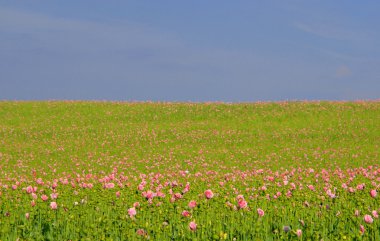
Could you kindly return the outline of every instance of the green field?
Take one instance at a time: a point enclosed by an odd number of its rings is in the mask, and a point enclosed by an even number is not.
[[[224,103],[139,103],[117,102],[10,102],[2,101],[0,107],[0,240],[236,240],[380,240],[380,220],[376,216],[380,211],[380,190],[380,102],[293,102],[228,104]],[[213,198],[206,198],[205,190],[212,190]],[[188,207],[190,201],[196,201],[196,207]],[[136,216],[129,213],[135,204]],[[258,209],[266,213],[260,217]]]

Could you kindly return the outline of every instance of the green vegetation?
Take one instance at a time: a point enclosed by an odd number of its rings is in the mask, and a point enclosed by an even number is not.
[[[294,102],[234,104],[218,103],[135,103],[113,102],[50,102],[0,102],[0,240],[253,240],[380,240],[380,220],[376,216],[380,211],[379,191],[380,187],[379,147],[380,139],[380,102]],[[212,190],[213,198],[206,197],[205,190]],[[188,207],[190,201],[196,201],[196,207]],[[261,217],[257,209],[262,209],[265,214]]]

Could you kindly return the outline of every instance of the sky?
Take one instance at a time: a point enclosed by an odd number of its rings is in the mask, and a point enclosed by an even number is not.
[[[63,1],[31,0],[18,1],[0,0],[0,100],[104,100],[127,101],[183,101],[200,102],[209,101],[242,102],[296,100],[356,100],[380,98],[380,13],[380,1],[334,0],[238,0],[234,1],[220,0],[195,0],[189,1],[167,0],[157,1],[135,0],[67,0]]]

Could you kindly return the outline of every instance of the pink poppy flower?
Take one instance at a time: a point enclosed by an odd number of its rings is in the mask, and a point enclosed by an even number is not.
[[[158,197],[164,198],[166,195],[161,191],[157,191],[156,196],[157,194],[157,198]]]
[[[26,192],[29,193],[33,193],[34,191],[34,190],[32,186],[28,186],[26,189]]]
[[[257,211],[258,215],[261,217],[263,217],[265,213],[262,209],[258,208]]]
[[[374,189],[370,191],[370,193],[371,197],[375,198],[377,195],[377,191]]]
[[[248,207],[248,206],[247,202],[243,199],[240,199],[238,202],[239,207],[240,209],[244,209]]]
[[[364,183],[362,184],[358,184],[357,187],[358,190],[363,190],[365,188],[365,184]]]
[[[141,184],[138,185],[138,190],[141,191],[145,188],[145,185]]]
[[[185,193],[187,193],[190,189],[190,185],[188,182],[182,192]]]
[[[136,232],[137,235],[141,236],[145,236],[147,234],[145,230],[143,229],[138,229]]]
[[[373,223],[373,219],[370,215],[366,215],[365,214],[364,219],[365,222],[370,224]]]
[[[208,190],[205,191],[204,194],[207,199],[209,199],[213,198],[214,195],[212,191],[208,189]]]
[[[196,207],[197,205],[196,201],[193,200],[189,202],[188,207],[192,209]]]
[[[30,214],[28,213],[25,214],[26,219],[29,219],[30,218]]]
[[[302,235],[302,230],[301,229],[297,229],[296,231],[296,235],[299,237],[303,236]]]
[[[182,195],[179,193],[175,193],[174,196],[175,199],[177,200],[182,198]]]
[[[365,229],[363,225],[360,225],[360,233],[363,235],[365,231]]]
[[[308,188],[313,191],[315,191],[315,189],[313,185],[308,185]]]
[[[116,197],[119,198],[121,194],[120,191],[117,191],[116,193]]]
[[[111,189],[115,187],[115,184],[113,183],[106,183],[104,186],[104,188],[109,189]]]
[[[36,181],[37,184],[41,185],[45,184],[44,183],[41,178],[38,178]]]
[[[374,211],[373,209],[372,214],[374,218],[379,218],[378,212],[375,210]]]
[[[52,198],[50,199],[57,199],[58,197],[58,193],[51,193],[50,197]]]
[[[135,208],[133,207],[128,209],[128,213],[131,218],[135,216],[137,213]]]
[[[41,198],[43,201],[47,201],[48,200],[48,196],[44,194],[41,196]]]
[[[52,202],[50,203],[50,207],[52,210],[56,210],[57,208],[57,203],[56,202]]]
[[[185,210],[182,212],[182,216],[186,217],[190,217],[191,216],[190,212],[189,212]]]
[[[236,199],[237,201],[242,200],[244,200],[244,196],[242,195],[238,195]]]
[[[31,195],[33,199],[37,199],[38,198],[37,194],[33,193],[31,193]]]
[[[143,196],[147,199],[151,199],[156,196],[156,194],[150,190],[147,191],[142,193]]]
[[[189,223],[189,227],[191,231],[195,231],[197,227],[197,224],[193,221]]]

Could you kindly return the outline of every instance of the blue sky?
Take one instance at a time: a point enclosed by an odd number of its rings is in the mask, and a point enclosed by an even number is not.
[[[380,99],[380,1],[329,0],[249,1],[194,0],[190,1],[97,0],[87,1],[76,0],[54,1],[10,1],[0,0],[0,99],[27,100],[59,99],[153,101],[223,101],[227,102],[293,100],[337,100]]]

